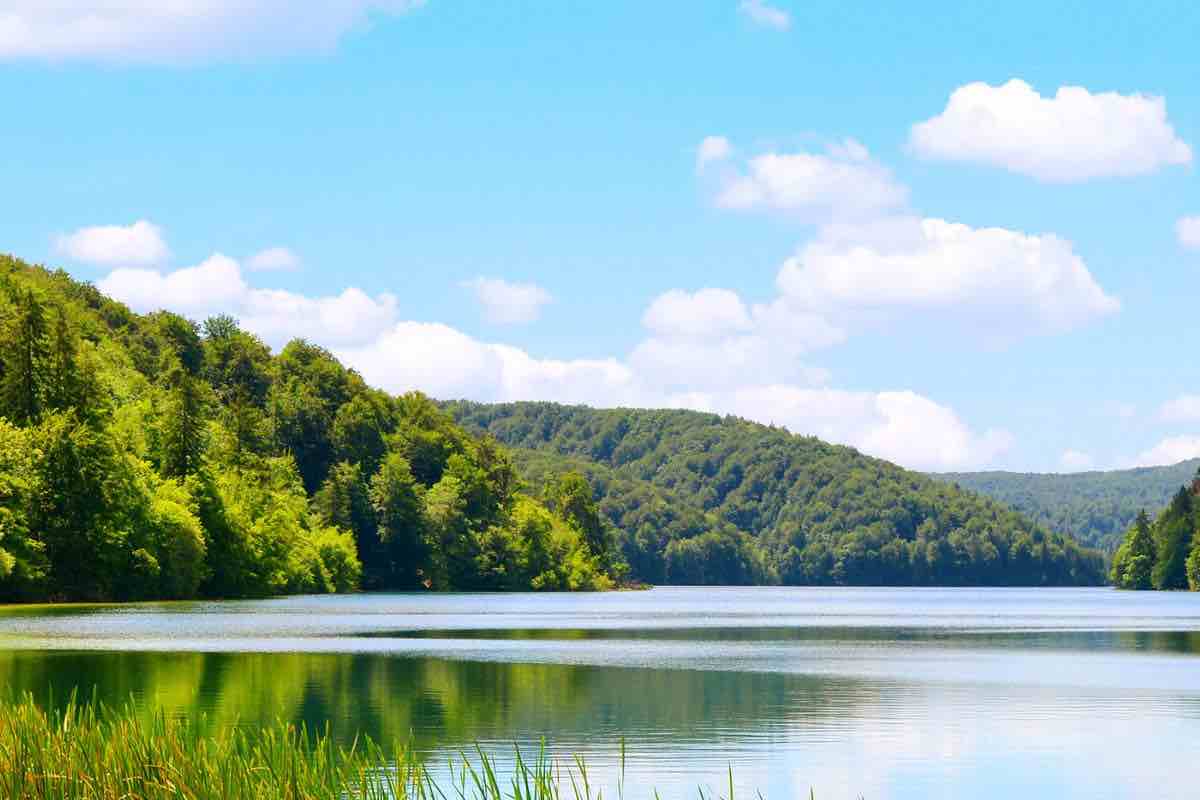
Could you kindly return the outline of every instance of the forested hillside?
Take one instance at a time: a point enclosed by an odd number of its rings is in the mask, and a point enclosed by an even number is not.
[[[1200,501],[1200,474],[1189,484],[1178,488],[1166,509],[1151,523],[1148,513],[1140,512],[1114,555],[1111,571],[1112,582],[1120,588],[1169,590],[1182,589],[1200,590]]]
[[[533,483],[565,469],[582,469],[596,486],[600,507],[615,528],[632,576],[654,583],[702,583],[1056,585],[1101,583],[1104,575],[1101,555],[1049,531],[999,503],[843,447],[738,419],[685,411],[601,410],[544,403],[487,404],[447,403],[455,419],[472,431],[489,433],[515,449],[516,457]]]
[[[1140,511],[1145,510],[1153,515],[1165,508],[1180,485],[1188,482],[1200,466],[1200,458],[1169,466],[1070,474],[1031,474],[1004,472],[946,473],[931,476],[993,498],[1019,511],[1051,530],[1073,536],[1082,543],[1112,553]]]
[[[419,393],[396,398],[370,388],[320,347],[296,340],[276,354],[226,316],[197,323],[167,312],[140,316],[70,277],[0,255],[0,599],[118,600],[144,598],[231,597],[373,588],[496,589],[586,589],[611,587],[623,572],[587,485],[579,474],[550,475],[539,499],[524,493],[510,455],[491,438],[470,435]]]

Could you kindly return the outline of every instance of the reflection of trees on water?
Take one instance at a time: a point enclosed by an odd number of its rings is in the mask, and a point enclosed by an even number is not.
[[[280,718],[304,722],[313,729],[329,725],[336,736],[346,739],[361,731],[382,742],[414,740],[420,747],[444,747],[484,740],[510,741],[546,738],[563,747],[628,738],[631,745],[647,738],[700,741],[765,733],[785,723],[845,719],[857,705],[880,702],[880,686],[861,681],[781,674],[478,662],[370,655],[89,652],[19,651],[0,653],[0,682],[17,692],[30,692],[43,701],[52,689],[58,702],[72,689],[115,705],[133,697],[146,714],[159,707],[174,715],[204,715],[208,725],[255,724]]]

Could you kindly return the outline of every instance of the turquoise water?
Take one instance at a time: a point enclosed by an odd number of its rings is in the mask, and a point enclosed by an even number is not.
[[[613,789],[621,740],[627,744],[626,796],[694,796],[697,784],[722,790],[732,765],[738,794],[792,797],[814,788],[820,798],[1196,798],[1200,764],[1200,596],[1180,593],[1123,593],[1102,589],[665,589],[590,595],[367,595],[238,602],[14,609],[0,612],[0,683],[44,697],[75,687],[112,702],[133,701],[183,716],[204,716],[207,726],[250,724],[281,717],[324,726],[346,741],[360,730],[380,739],[413,740],[437,764],[473,742],[505,758],[514,743],[535,749],[543,736],[557,753],[583,753],[598,779]]]

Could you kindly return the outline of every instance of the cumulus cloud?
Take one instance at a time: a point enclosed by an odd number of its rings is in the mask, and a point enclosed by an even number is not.
[[[950,409],[912,391],[856,392],[824,388],[803,388],[787,385],[761,385],[720,392],[694,394],[687,398],[687,407],[721,413],[730,413],[763,422],[781,425],[798,434],[814,435],[826,440],[851,445],[869,454],[920,469],[945,470],[986,465],[1012,447],[1012,435],[1002,430],[973,431]]]
[[[725,136],[708,136],[703,139],[697,148],[696,161],[696,171],[702,171],[712,163],[727,160],[732,154],[732,144]]]
[[[764,0],[740,0],[738,8],[742,14],[756,24],[776,30],[787,30],[791,24],[791,17],[789,13],[782,9],[772,6]]]
[[[188,62],[216,57],[253,58],[268,54],[331,49],[345,33],[368,22],[372,15],[401,14],[424,4],[424,0],[327,0],[299,3],[288,0],[77,0],[73,2],[48,2],[44,0],[7,0],[0,9],[0,59],[36,58],[50,60],[82,59],[127,62]]]
[[[1153,447],[1141,453],[1134,461],[1134,466],[1141,467],[1172,465],[1187,460],[1200,457],[1200,436],[1181,435],[1166,438],[1162,440]]]
[[[198,265],[167,272],[148,269],[124,268],[115,270],[96,284],[101,291],[127,304],[136,311],[145,312],[166,309],[197,319],[225,312],[238,317],[245,329],[258,335],[273,346],[278,346],[293,338],[304,337],[328,346],[351,345],[372,340],[395,323],[397,306],[395,297],[385,293],[373,298],[353,286],[334,296],[312,297],[281,290],[253,288],[246,283],[238,261],[218,253]]]
[[[629,362],[648,385],[662,391],[685,392],[743,384],[750,380],[791,382],[806,385],[821,385],[829,378],[825,370],[802,363],[801,356],[842,341],[844,333],[820,316],[789,308],[784,300],[748,307],[734,291],[710,288],[692,293],[674,289],[655,298],[643,316],[643,323],[650,333],[632,352]]]
[[[160,263],[168,257],[169,251],[160,228],[146,220],[139,220],[127,226],[107,225],[85,227],[68,234],[57,237],[55,241],[55,252],[76,261],[104,265],[150,265]]]
[[[1200,216],[1187,216],[1178,220],[1176,224],[1176,234],[1180,245],[1188,249],[1200,249]]]
[[[479,277],[462,284],[464,288],[470,289],[483,308],[485,316],[490,322],[501,324],[521,324],[535,321],[540,315],[542,307],[552,301],[552,295],[543,288],[531,283],[512,283],[502,279]]]
[[[1068,449],[1060,456],[1060,464],[1063,470],[1067,472],[1081,472],[1093,469],[1094,465],[1094,460],[1091,455],[1081,451],[1073,449]]]
[[[643,325],[655,333],[666,336],[683,336],[701,338],[717,337],[733,332],[746,331],[752,326],[748,310],[737,293],[726,289],[708,288],[691,293],[681,290],[671,290],[654,299],[643,316]]]
[[[253,255],[246,261],[246,268],[250,271],[264,272],[269,271],[292,271],[298,269],[300,265],[300,259],[294,252],[285,247],[271,247]]]
[[[715,198],[718,207],[734,210],[770,210],[784,213],[803,222],[820,223],[841,220],[860,220],[878,217],[904,207],[908,196],[907,188],[897,182],[888,169],[872,159],[866,148],[853,139],[827,147],[823,153],[798,152],[792,153],[767,152],[752,158],[739,168],[735,166],[724,176]]]
[[[1000,228],[975,228],[938,219],[890,219],[887,224],[830,227],[783,265],[776,280],[783,295],[796,305],[829,315],[867,317],[908,312],[937,312],[941,318],[959,320],[988,337],[1005,341],[1032,331],[1060,331],[1119,310],[1119,302],[1104,292],[1069,242],[1052,235],[1031,235]]]
[[[999,167],[1046,182],[1076,182],[1096,178],[1137,176],[1152,173],[1166,166],[1191,164],[1192,148],[1179,138],[1168,119],[1164,98],[1139,94],[1123,95],[1114,92],[1092,93],[1082,87],[1064,86],[1052,97],[1043,97],[1026,82],[1015,79],[996,87],[978,81],[955,89],[941,114],[913,126],[909,142],[916,155],[929,159],[976,163]]]
[[[1200,421],[1200,395],[1192,395],[1186,394],[1175,398],[1163,404],[1159,411],[1160,420],[1173,422],[1185,422]]]

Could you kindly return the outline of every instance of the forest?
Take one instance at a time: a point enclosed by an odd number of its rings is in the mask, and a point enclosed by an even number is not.
[[[597,410],[544,403],[485,405],[458,401],[439,404],[416,392],[396,397],[372,388],[320,346],[296,339],[276,353],[228,316],[195,322],[165,311],[141,316],[64,273],[1,257],[0,262],[0,599],[22,601],[217,598],[363,589],[594,590],[630,583],[693,585],[1089,585],[1104,581],[1104,558],[999,503],[852,450],[738,419],[683,411]]]
[[[199,324],[166,311],[142,316],[66,275],[0,255],[0,601],[64,600],[83,601],[244,597],[367,589],[579,590],[612,588],[626,574],[609,527],[602,521],[585,478],[569,471],[543,481],[536,496],[528,493],[507,450],[490,437],[470,435],[419,392],[393,397],[369,387],[326,350],[299,339],[274,352],[230,317],[214,317]]]
[[[1142,509],[1153,515],[1167,506],[1179,486],[1189,481],[1200,466],[1200,459],[1192,459],[1175,465],[1121,470],[1060,474],[1042,474],[1003,472],[950,473],[934,474],[934,478],[950,482],[1000,501],[1052,530],[1071,535],[1086,546],[1098,548],[1110,555],[1116,550],[1126,532]]]
[[[583,473],[596,489],[599,507],[614,528],[631,576],[650,583],[685,584],[889,585],[1087,585],[1103,583],[1105,567],[1102,555],[1048,529],[998,502],[841,446],[736,418],[680,410],[603,410],[549,403],[484,404],[459,402],[444,405],[469,431],[491,434],[508,446],[534,486],[565,470]]]
[[[1113,557],[1110,576],[1113,584],[1119,588],[1137,590],[1184,590],[1200,591],[1200,538],[1197,534],[1200,511],[1200,472],[1190,484],[1178,488],[1167,507],[1152,522],[1145,511],[1139,512]]]

